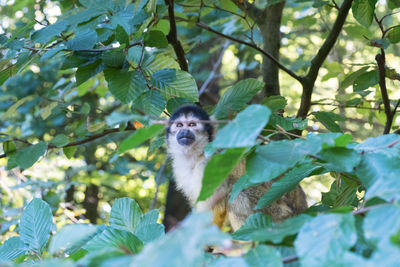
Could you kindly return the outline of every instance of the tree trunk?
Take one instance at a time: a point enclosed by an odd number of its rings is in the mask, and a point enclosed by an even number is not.
[[[282,14],[285,3],[284,1],[268,7],[263,11],[262,19],[261,17],[257,22],[258,27],[259,26],[263,39],[263,49],[272,55],[275,59],[279,60],[279,53],[281,36],[280,31],[281,22]],[[265,86],[263,92],[265,96],[280,95],[279,78],[279,70],[275,63],[265,56],[263,56],[263,62],[262,66],[263,80],[265,82]]]

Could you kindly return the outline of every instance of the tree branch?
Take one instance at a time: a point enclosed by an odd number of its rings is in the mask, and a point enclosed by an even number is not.
[[[263,11],[247,1],[239,0],[232,0],[232,2],[246,14],[247,14],[252,20],[260,22],[258,21],[261,19],[263,12]]]
[[[314,85],[320,68],[333,47],[341,31],[343,26],[352,4],[352,0],[345,0],[340,8],[338,15],[334,24],[328,36],[319,50],[312,60],[310,68],[307,74],[304,78],[302,83],[303,87],[303,92],[302,94],[300,107],[297,114],[297,117],[305,118],[307,115],[311,105],[311,98],[313,91]]]
[[[104,47],[95,49],[75,50],[67,49],[62,49],[59,51],[67,51],[71,52],[73,51],[82,52],[101,52],[109,50],[119,49],[119,47],[118,47],[106,46],[108,47]],[[47,51],[52,50],[52,48],[33,48],[24,46],[23,48],[28,50],[36,52]],[[126,47],[128,48],[139,45],[142,43],[140,42],[135,42]]]
[[[168,41],[173,47],[179,63],[181,69],[185,71],[188,71],[188,64],[186,59],[184,50],[181,43],[180,42],[177,37],[177,30],[175,17],[174,10],[174,0],[165,0],[165,2],[168,6],[168,14],[170,25],[170,31],[167,36]]]
[[[272,61],[281,69],[287,73],[289,75],[301,83],[302,83],[303,79],[303,78],[299,76],[289,69],[284,66],[276,59],[270,54],[257,46],[254,44],[238,39],[228,35],[226,35],[213,29],[204,23],[200,22],[197,22],[196,25],[201,28],[218,35],[222,37],[235,42],[241,44],[248,46],[256,50],[262,54],[267,57]],[[190,21],[188,20],[183,18],[179,18],[179,20],[184,21]]]
[[[48,144],[48,145],[47,149],[62,148],[80,145],[85,144],[110,134],[113,133],[120,132],[122,131],[118,128],[115,128],[111,129],[107,129],[102,132],[103,133],[96,134],[81,140],[73,142],[71,142],[61,147],[58,147],[52,144]],[[133,126],[129,124],[128,125],[123,131],[133,131],[137,129]],[[7,156],[7,154],[2,154],[1,153],[0,158],[6,158]]]
[[[384,130],[383,134],[388,134],[390,131],[392,125],[393,119],[393,114],[391,110],[390,103],[387,90],[385,78],[385,53],[383,48],[381,48],[381,53],[377,54],[375,58],[378,66],[379,78],[380,92],[381,90],[382,100],[384,105],[384,109],[386,116],[386,121]]]

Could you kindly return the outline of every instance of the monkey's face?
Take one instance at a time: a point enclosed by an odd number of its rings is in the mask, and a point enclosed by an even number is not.
[[[205,146],[211,141],[213,129],[208,115],[203,109],[195,105],[184,105],[175,111],[170,118],[170,124],[166,132],[168,149],[170,153],[181,153],[181,152],[198,154],[203,152]]]
[[[175,143],[181,146],[189,147],[190,146],[205,142],[208,143],[208,134],[205,129],[204,124],[197,118],[191,114],[182,114],[178,119],[174,120],[170,126],[168,136],[168,140],[171,144]],[[174,138],[176,140],[170,140]]]

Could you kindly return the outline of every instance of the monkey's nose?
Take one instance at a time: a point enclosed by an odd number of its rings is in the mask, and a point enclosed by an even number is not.
[[[179,144],[185,146],[191,145],[195,140],[195,135],[190,130],[184,129],[185,130],[181,130],[177,135],[177,137],[176,137]]]

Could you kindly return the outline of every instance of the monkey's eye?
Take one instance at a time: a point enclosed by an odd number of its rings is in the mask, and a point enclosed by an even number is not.
[[[176,125],[176,127],[180,127],[178,128],[183,127],[183,124],[180,122],[178,122]]]
[[[197,124],[195,122],[191,122],[187,125],[190,127],[195,127]]]

